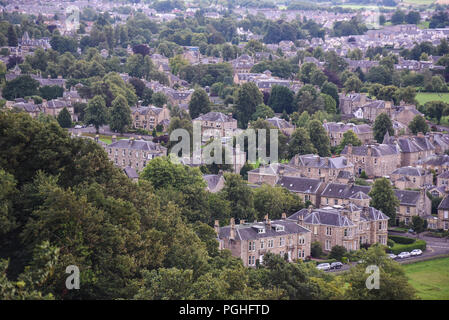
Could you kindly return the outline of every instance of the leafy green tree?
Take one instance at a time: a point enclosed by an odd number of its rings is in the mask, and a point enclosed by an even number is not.
[[[152,102],[155,106],[160,108],[164,106],[163,105],[167,103],[168,100],[166,96],[161,92],[156,92],[152,94],[152,99],[151,97]]]
[[[56,86],[44,86],[39,88],[39,94],[43,99],[50,100],[58,98],[63,96],[64,89],[62,87],[58,86],[54,85]]]
[[[425,115],[436,120],[439,125],[441,121],[441,118],[445,115],[449,114],[449,105],[441,101],[430,101],[424,104],[424,111]]]
[[[189,103],[189,112],[192,119],[198,118],[197,117],[201,114],[205,114],[211,111],[209,98],[205,90],[198,88],[193,93],[191,99]]]
[[[337,110],[339,106],[339,101],[338,88],[334,83],[327,81],[325,82],[324,82],[321,88],[321,93],[329,95],[335,100],[337,105]]]
[[[270,219],[281,219],[282,213],[291,214],[305,207],[301,199],[287,190],[287,189],[276,186],[274,187],[265,184],[254,190],[254,207],[257,213],[258,220],[263,220],[265,215],[269,213]]]
[[[325,106],[323,99],[318,93],[316,89],[311,85],[307,84],[300,89],[295,97],[295,103],[297,107],[298,112],[302,113],[302,112],[306,111],[310,114],[312,114],[319,110],[323,110]]]
[[[336,151],[338,153],[339,153],[343,150],[345,146],[350,144],[354,146],[358,146],[362,145],[362,143],[358,137],[352,130],[348,130],[343,134],[343,138],[340,143]]]
[[[413,119],[409,124],[409,128],[415,135],[419,132],[426,133],[430,131],[430,129],[427,123],[426,122],[425,118],[420,115],[416,115]]]
[[[329,258],[338,260],[339,261],[343,260],[342,259],[345,255],[347,251],[345,247],[337,245],[335,246],[333,246],[329,254]]]
[[[311,256],[314,258],[321,258],[323,256],[323,252],[322,247],[320,242],[316,241],[311,243]]]
[[[9,100],[13,100],[17,98],[23,98],[29,96],[38,95],[39,82],[35,80],[28,75],[23,75],[18,77],[13,80],[6,82],[6,84],[2,91],[2,95],[5,99]]]
[[[387,130],[390,136],[394,135],[394,131],[391,120],[387,114],[386,113],[382,113],[376,117],[373,127],[373,131],[375,140],[379,143],[382,143]]]
[[[237,91],[236,95],[235,108],[234,112],[241,128],[247,128],[248,123],[252,116],[256,111],[257,106],[263,103],[263,98],[262,94],[259,90],[255,83],[251,82],[247,82],[242,85]]]
[[[233,208],[232,214],[234,218],[241,219],[248,221],[254,221],[257,217],[256,212],[254,208],[254,196],[252,191],[240,175],[227,173],[225,175],[225,186],[222,191],[225,197],[231,204],[231,208]]]
[[[18,45],[18,39],[14,25],[10,24],[9,24],[7,32],[8,46],[11,47],[17,47]]]
[[[59,124],[62,128],[70,128],[72,125],[71,115],[70,114],[66,107],[65,106],[58,115],[57,118],[57,120]]]
[[[105,124],[107,124],[108,120],[108,111],[104,99],[100,96],[96,96],[91,100],[90,100],[86,109],[85,114],[85,123],[94,125],[98,134],[99,131],[99,127]]]
[[[285,111],[289,114],[293,113],[294,101],[294,94],[288,87],[278,85],[274,85],[271,90],[270,96],[268,101],[268,105],[273,109],[275,113],[281,113]]]
[[[309,129],[310,139],[312,143],[316,149],[319,155],[323,157],[327,157],[331,155],[330,148],[330,141],[326,131],[319,120],[313,120],[309,122]]]
[[[400,10],[396,10],[392,16],[391,19],[391,23],[395,25],[404,23],[405,18],[405,14],[404,12]]]
[[[415,291],[409,282],[401,265],[391,259],[388,259],[383,248],[379,246],[372,246],[367,251],[363,251],[361,258],[362,262],[351,268],[349,272],[344,275],[344,279],[349,285],[344,294],[344,299],[355,300],[410,300],[416,298]],[[379,270],[379,289],[368,290],[366,283],[369,275],[366,271],[369,265],[375,265]]]
[[[337,113],[337,104],[334,98],[331,96],[330,95],[321,93],[320,95],[324,102],[325,108],[324,110],[329,114],[332,115]]]
[[[114,99],[112,103],[112,107],[110,111],[109,124],[111,130],[120,132],[122,135],[126,128],[126,127],[130,126],[132,122],[131,115],[131,111],[128,105],[126,98],[120,95]]]
[[[0,201],[2,205],[0,208],[0,235],[6,234],[12,230],[16,227],[16,219],[13,214],[13,198],[18,192],[16,188],[16,182],[13,175],[6,173],[4,170],[0,169]]]
[[[256,107],[256,111],[253,115],[251,120],[256,120],[260,118],[263,119],[270,118],[274,117],[275,114],[273,110],[268,106],[264,104],[261,104]]]
[[[381,179],[376,179],[370,192],[369,195],[371,197],[370,206],[371,206],[381,211],[385,214],[390,218],[389,223],[394,224],[395,223],[396,211],[399,205],[399,201],[395,194],[391,183],[388,179],[384,178],[379,178]]]
[[[344,84],[345,89],[347,93],[350,92],[360,92],[360,90],[362,86],[362,81],[358,78],[359,77],[353,76],[349,78],[348,78]]]
[[[288,145],[288,157],[291,158],[298,154],[300,155],[309,154],[313,154],[317,153],[317,151],[310,139],[308,131],[304,128],[298,127],[294,132],[290,138]]]

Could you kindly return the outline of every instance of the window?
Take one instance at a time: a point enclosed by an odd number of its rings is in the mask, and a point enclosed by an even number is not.
[[[302,256],[302,251],[304,250],[298,249],[298,258],[299,260]]]
[[[255,265],[255,256],[252,256],[252,255],[248,257],[248,265],[252,266]]]
[[[379,222],[378,225],[379,230],[380,230],[384,229],[382,227],[382,222]]]
[[[326,240],[325,243],[325,250],[331,250],[331,241],[330,240]]]
[[[327,227],[326,230],[326,234],[327,236],[331,236],[332,234],[332,228],[331,227]]]
[[[264,249],[264,240],[260,240],[260,249]]]
[[[280,237],[279,240],[279,247],[283,247],[285,244],[285,238],[284,237]]]
[[[334,205],[338,205],[338,199],[334,199]]]
[[[248,250],[250,251],[254,251],[255,249],[255,241],[249,241],[248,246]]]
[[[444,219],[448,219],[449,218],[448,214],[449,215],[448,211],[444,211]]]
[[[271,239],[269,240],[268,241],[268,248],[273,248],[274,246],[274,241],[275,240]]]
[[[304,237],[300,236],[302,237],[299,237],[298,242],[298,244],[302,245],[305,244],[305,240]]]
[[[314,226],[314,234],[317,235],[318,231],[317,233],[317,228],[318,227]]]
[[[346,228],[345,230],[344,228],[344,236],[350,236],[351,234],[351,229]]]
[[[265,233],[265,228],[259,228],[258,231],[259,234],[261,234]]]
[[[410,207],[407,207],[406,211],[408,215],[409,213],[410,215]]]

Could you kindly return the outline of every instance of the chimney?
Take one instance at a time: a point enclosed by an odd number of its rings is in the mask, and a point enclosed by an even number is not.
[[[286,212],[282,213],[282,219],[285,220],[286,220],[286,213],[284,213]]]
[[[308,209],[308,213],[311,213],[312,212],[313,206],[311,205],[309,205]]]
[[[265,219],[265,223],[267,226],[267,228],[270,228],[271,226],[271,222],[269,218],[268,219],[268,214],[266,214],[264,218]]]
[[[135,138],[134,137],[130,137],[129,142],[129,144],[132,144],[134,142]]]
[[[230,233],[229,238],[230,240],[234,240],[235,238],[235,220],[236,219],[232,218],[230,220]]]
[[[417,137],[421,138],[425,137],[424,136],[423,132],[418,132]]]
[[[241,225],[245,224],[245,220],[244,219],[240,219],[240,224],[243,224]]]
[[[142,136],[138,136],[138,140],[142,140]]]
[[[368,145],[367,151],[367,155],[370,156],[371,156],[372,152],[372,146],[370,145]]]
[[[214,225],[214,229],[218,237],[219,231],[219,220],[215,220]]]
[[[116,135],[113,135],[112,138],[112,143],[116,142],[117,140]]]
[[[304,226],[304,218],[302,214],[299,214],[298,217],[298,225],[303,226]]]

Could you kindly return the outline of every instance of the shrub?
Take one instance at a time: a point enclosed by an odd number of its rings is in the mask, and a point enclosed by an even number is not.
[[[347,257],[342,257],[341,261],[343,264],[347,264],[349,261]]]
[[[426,242],[423,240],[417,240],[413,243],[409,244],[397,244],[397,243],[391,248],[387,249],[387,251],[391,253],[398,254],[402,252],[409,252],[415,249],[420,249],[424,251],[426,248]]]
[[[395,244],[395,242],[393,240],[389,239],[387,240],[387,244],[389,247],[393,247]]]
[[[334,262],[338,262],[337,261],[336,259],[326,259],[328,260],[315,261],[316,263],[316,265],[323,263],[328,263],[330,264]]]
[[[390,234],[389,239],[393,241],[397,244],[411,244],[415,242],[415,240],[416,239],[402,236],[397,236],[391,235]]]
[[[337,245],[333,247],[332,247],[331,251],[329,255],[329,257],[334,259],[341,260],[341,258],[345,255],[347,251],[345,247]]]
[[[313,242],[311,245],[311,256],[315,258],[320,258],[323,254],[323,252],[321,244],[318,242]]]

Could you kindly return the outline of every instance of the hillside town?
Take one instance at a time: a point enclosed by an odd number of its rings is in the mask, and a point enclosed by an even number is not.
[[[25,299],[49,297],[60,299],[244,299],[427,299],[406,278],[403,265],[449,256],[449,7],[439,4],[423,5],[399,3],[363,7],[295,2],[257,4],[238,1],[216,1],[205,7],[201,1],[130,1],[1,0],[0,5],[0,150],[0,276],[0,287],[24,276],[38,266],[36,254],[49,255],[52,248],[58,253],[48,279],[14,293],[0,290],[0,299]],[[356,289],[333,290],[339,280],[354,286],[372,257],[381,256],[402,276],[398,296],[381,290],[359,297]],[[81,265],[91,273],[82,278],[89,290],[61,292],[64,264]],[[294,285],[306,287],[289,291],[281,282],[262,283],[281,269]],[[245,290],[218,292],[220,286],[236,280]],[[173,284],[180,287],[176,294],[167,289]],[[185,288],[175,281],[189,281]],[[302,271],[304,280],[294,278]]]

